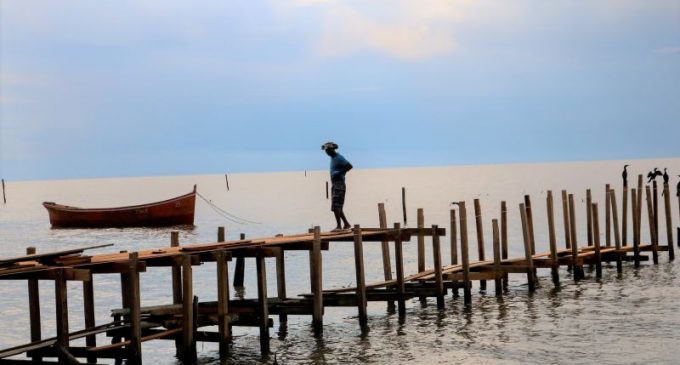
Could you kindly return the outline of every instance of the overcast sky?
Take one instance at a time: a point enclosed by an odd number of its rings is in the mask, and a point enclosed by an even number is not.
[[[329,0],[229,1],[141,0],[73,1],[0,0],[0,177],[13,180],[326,169],[328,162],[319,145],[331,139],[339,144],[341,152],[358,168],[521,162],[680,157],[680,1],[605,0],[581,1]]]

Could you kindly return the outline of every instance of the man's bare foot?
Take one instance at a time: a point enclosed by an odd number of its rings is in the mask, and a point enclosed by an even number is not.
[[[351,228],[351,226],[349,224],[345,224],[343,228],[345,230],[350,230]]]
[[[334,228],[336,229],[331,230],[331,232],[339,232],[343,231],[343,229],[339,227]]]

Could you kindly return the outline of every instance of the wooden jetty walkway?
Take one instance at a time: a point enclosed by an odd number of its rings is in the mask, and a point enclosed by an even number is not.
[[[621,218],[615,192],[607,186],[605,208],[592,201],[590,190],[586,191],[587,243],[578,243],[574,196],[562,190],[562,247],[558,247],[557,225],[552,191],[546,193],[549,252],[536,252],[535,222],[529,195],[518,207],[522,225],[524,257],[508,258],[508,208],[506,202],[501,202],[500,218],[491,220],[493,251],[489,259],[485,259],[482,211],[479,200],[473,200],[478,261],[470,262],[466,202],[458,202],[450,214],[450,260],[448,265],[443,264],[441,246],[446,230],[435,225],[425,228],[423,211],[418,209],[418,228],[403,228],[398,222],[388,229],[383,204],[378,204],[380,228],[362,228],[357,225],[351,231],[321,232],[318,226],[304,234],[226,241],[224,227],[219,227],[215,243],[180,245],[177,232],[172,232],[169,247],[133,252],[87,255],[86,251],[99,246],[48,253],[38,253],[28,247],[26,256],[0,259],[0,280],[26,280],[29,300],[30,343],[0,351],[0,364],[51,363],[44,359],[56,359],[61,363],[96,363],[100,359],[126,360],[133,364],[142,363],[142,342],[162,339],[175,341],[178,356],[187,364],[196,360],[196,341],[217,342],[221,357],[228,355],[233,326],[259,327],[261,354],[269,354],[271,316],[278,316],[282,325],[286,323],[288,315],[309,315],[315,335],[322,335],[325,307],[344,306],[357,307],[360,329],[367,330],[367,301],[383,301],[397,308],[399,316],[406,316],[406,300],[436,298],[437,306],[443,309],[445,295],[451,290],[455,297],[463,288],[463,305],[470,307],[473,281],[478,281],[481,290],[486,290],[486,281],[493,281],[496,296],[508,290],[509,274],[519,274],[526,277],[530,293],[537,288],[537,269],[550,269],[553,285],[560,286],[559,268],[567,266],[574,280],[585,280],[584,265],[593,266],[596,279],[602,276],[602,262],[615,262],[617,271],[622,272],[624,261],[633,261],[636,267],[651,254],[653,263],[658,263],[660,252],[668,252],[669,261],[674,259],[670,194],[668,184],[663,187],[666,236],[666,245],[660,245],[658,204],[656,184],[645,187],[646,204],[643,204],[642,175],[636,189],[623,188]],[[324,290],[322,286],[322,254],[333,242],[352,242],[354,247],[356,287]],[[111,319],[103,324],[96,324],[94,306],[95,287],[92,280],[96,274],[119,274],[121,282],[121,308],[112,311]],[[140,280],[148,267],[168,267],[174,302],[158,306],[140,307]],[[286,287],[285,250],[309,251],[310,292],[289,296]],[[256,265],[257,298],[231,299],[227,264],[236,257],[235,286],[243,286],[243,259],[254,258]],[[42,337],[38,280],[49,280],[55,283],[55,307],[56,337]],[[217,301],[201,302],[193,294],[193,270],[204,262],[215,262]],[[82,330],[70,331],[69,324],[69,303],[66,287],[68,281],[82,282],[84,322]],[[364,242],[376,242],[381,247],[384,281],[365,283]],[[416,236],[419,273],[408,275],[404,272],[404,244]],[[275,258],[277,297],[267,298],[266,258]],[[425,268],[425,237],[430,237],[433,268]],[[647,211],[649,242],[642,242],[643,206]],[[627,238],[628,202],[631,207],[632,243]],[[98,333],[112,338],[109,344],[96,343]],[[217,326],[216,333],[197,329],[208,326]],[[85,338],[85,346],[73,346],[72,341]],[[605,223],[600,225],[601,212],[605,212]],[[605,241],[601,243],[603,225]]]

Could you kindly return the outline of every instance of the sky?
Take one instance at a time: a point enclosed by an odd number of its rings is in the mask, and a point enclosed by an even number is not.
[[[0,178],[17,180],[174,175],[327,169],[328,159],[319,146],[330,139],[340,145],[339,151],[358,168],[679,157],[680,145],[680,1],[644,0],[540,1],[530,0],[270,0],[181,0],[0,0]]]

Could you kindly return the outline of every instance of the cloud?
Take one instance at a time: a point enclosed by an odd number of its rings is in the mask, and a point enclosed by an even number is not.
[[[416,2],[406,0],[394,1],[349,1],[339,2],[331,0],[295,0],[294,5],[301,7],[313,7],[320,11],[322,23],[320,34],[316,39],[314,46],[317,53],[323,57],[339,57],[369,51],[377,52],[401,59],[416,60],[434,57],[452,52],[457,47],[451,24],[460,18],[460,14],[453,2],[446,0],[424,0]]]

